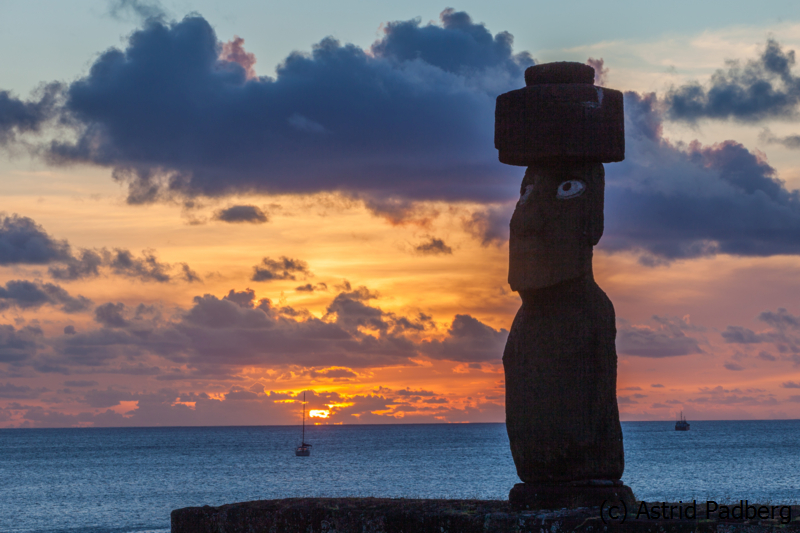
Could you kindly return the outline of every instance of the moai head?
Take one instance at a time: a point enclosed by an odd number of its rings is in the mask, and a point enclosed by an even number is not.
[[[604,172],[602,163],[624,160],[624,120],[622,95],[619,91],[593,86],[594,72],[592,67],[578,63],[563,62],[538,65],[529,68],[525,74],[527,87],[500,95],[496,100],[495,141],[500,161],[507,164],[528,167],[521,186],[520,199],[511,221],[509,282],[513,291],[522,291],[550,286],[591,272],[592,248],[603,234]]]
[[[521,185],[520,198],[511,221],[511,230],[509,282],[513,290],[537,289],[548,286],[592,272],[592,249],[603,234],[604,174],[603,164],[597,163],[550,163],[529,166]]]

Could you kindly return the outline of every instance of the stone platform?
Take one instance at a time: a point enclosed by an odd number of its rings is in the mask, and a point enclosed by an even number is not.
[[[697,501],[693,519],[686,519],[685,514],[689,504],[670,504],[637,502],[626,512],[610,504],[602,508],[586,508],[545,511],[513,511],[507,501],[386,499],[374,498],[297,498],[246,502],[213,507],[193,507],[175,510],[171,514],[172,533],[445,533],[541,533],[627,531],[646,533],[688,533],[692,532],[739,533],[779,533],[800,532],[800,506],[759,506],[745,501],[740,510],[756,517],[751,519],[735,517],[743,515],[732,510],[738,503],[727,503],[728,518],[719,518],[721,503],[714,512],[706,513],[706,502]],[[768,517],[759,519],[758,512]],[[754,510],[746,512],[748,504]],[[662,518],[666,514],[672,514],[671,518]]]

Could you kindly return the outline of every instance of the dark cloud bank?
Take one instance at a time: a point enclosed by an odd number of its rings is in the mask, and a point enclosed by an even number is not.
[[[259,207],[251,205],[236,205],[220,210],[215,214],[214,218],[223,222],[236,223],[249,223],[260,224],[268,221],[268,217]]]
[[[117,248],[110,250],[105,248],[95,249],[80,249],[75,252],[66,240],[59,240],[49,235],[43,227],[30,218],[17,215],[4,216],[0,212],[0,266],[21,265],[48,265],[49,274],[55,279],[67,281],[96,277],[104,273],[146,281],[163,283],[178,280],[189,282],[201,281],[199,276],[186,263],[170,264],[159,261],[152,250],[145,250],[139,258],[127,249]],[[51,284],[39,285],[39,290],[49,291],[50,299],[56,298],[61,304],[65,303],[64,296],[57,296],[55,286]],[[10,298],[6,295],[10,289],[6,287],[6,293],[0,293],[0,300]],[[32,297],[31,288],[28,287],[28,298]],[[75,303],[67,305],[65,309],[75,307]],[[15,289],[18,294],[22,287],[17,285]]]
[[[676,317],[666,317],[654,316],[650,319],[656,324],[654,326],[642,325],[635,325],[624,319],[617,318],[617,328],[616,347],[619,354],[653,358],[671,357],[702,353],[698,339],[685,333],[690,332],[700,332],[703,328],[691,325],[683,319]]]
[[[195,15],[174,23],[154,14],[129,38],[126,49],[110,49],[99,56],[85,77],[26,102],[2,92],[0,127],[6,142],[26,132],[35,132],[57,112],[61,123],[72,125],[76,141],[57,141],[39,149],[54,163],[86,162],[113,168],[114,178],[128,185],[129,201],[136,204],[166,197],[219,196],[251,193],[313,193],[332,190],[363,198],[370,209],[395,221],[413,217],[415,200],[475,201],[488,206],[463,221],[466,228],[485,244],[504,242],[522,170],[498,164],[492,140],[494,100],[498,94],[524,85],[522,73],[533,61],[528,53],[514,53],[512,35],[502,32],[494,35],[463,12],[445,10],[439,24],[422,25],[418,20],[387,23],[384,35],[367,50],[326,37],[310,53],[292,52],[277,69],[277,78],[252,77],[253,57],[245,53],[240,39],[223,45],[205,18]],[[671,89],[665,96],[625,94],[627,161],[607,165],[606,234],[600,245],[607,251],[635,251],[647,265],[723,253],[754,256],[800,253],[800,201],[762,157],[733,140],[709,146],[674,144],[661,135],[663,120],[733,119],[746,122],[796,116],[800,93],[800,79],[792,73],[796,56],[771,39],[757,59],[730,63],[705,84],[693,83]],[[232,222],[263,222],[267,216],[244,204],[218,212],[216,219]],[[793,147],[794,137],[777,138],[765,132],[765,140]],[[128,10],[150,12],[151,4],[123,2]],[[601,80],[609,71],[601,59],[591,59]],[[433,244],[422,253],[446,250]]]
[[[676,259],[709,256],[721,253],[749,256],[763,256],[800,253],[800,192],[787,189],[775,170],[761,157],[733,140],[705,147],[695,142],[688,145],[673,144],[662,136],[661,127],[663,119],[655,95],[626,94],[626,161],[607,166],[606,227],[600,248],[610,251],[634,250],[641,252],[641,261],[646,264],[656,264]]]
[[[306,262],[302,260],[289,258],[282,256],[277,261],[268,257],[264,257],[259,265],[253,267],[252,281],[294,280],[297,280],[298,274],[304,278],[314,275],[310,271]]]
[[[80,295],[73,297],[64,288],[52,283],[44,283],[40,281],[13,280],[8,282],[4,286],[0,285],[0,311],[13,307],[21,309],[37,309],[45,305],[59,306],[62,311],[69,313],[85,311],[92,306],[92,301]]]
[[[501,92],[521,86],[523,69],[533,62],[527,54],[512,54],[512,37],[506,32],[494,36],[483,26],[472,22],[467,14],[449,10],[442,13],[442,25],[422,25],[417,21],[388,23],[384,37],[367,51],[326,37],[308,54],[293,52],[277,69],[277,78],[248,79],[246,69],[238,63],[219,59],[222,47],[208,21],[195,15],[171,24],[153,18],[130,37],[126,50],[112,49],[102,54],[92,66],[89,74],[66,88],[63,111],[79,131],[77,142],[55,142],[48,151],[55,162],[89,162],[114,168],[115,178],[128,184],[130,202],[149,202],[166,193],[213,196],[238,192],[303,193],[334,190],[425,199],[486,199],[503,197],[506,170],[496,165],[492,147],[494,97]]]
[[[757,316],[758,320],[763,323],[766,329],[762,331],[756,332],[748,328],[737,326],[729,326],[721,334],[725,342],[746,347],[759,347],[765,344],[772,344],[780,357],[776,357],[765,351],[760,351],[758,358],[768,361],[774,361],[779,358],[792,361],[796,365],[800,365],[800,316],[794,315],[784,308],[778,308],[777,311],[764,311]],[[785,383],[783,387],[790,387]]]
[[[744,62],[730,61],[727,70],[718,69],[705,87],[698,82],[671,89],[666,96],[670,118],[692,122],[702,118],[726,119],[730,118],[742,121],[755,121],[767,118],[789,119],[797,117],[797,107],[800,102],[800,77],[796,77],[791,71],[796,61],[794,51],[784,51],[777,41],[769,39],[760,57]]]
[[[400,316],[369,304],[378,297],[365,287],[355,288],[346,287],[331,300],[324,317],[318,319],[306,310],[276,306],[269,299],[256,300],[254,290],[232,291],[222,298],[207,294],[195,297],[192,307],[166,320],[158,308],[141,305],[131,308],[120,302],[103,303],[94,309],[95,327],[46,338],[40,329],[28,327],[0,326],[0,360],[15,368],[30,367],[40,372],[74,373],[89,372],[152,373],[157,380],[228,379],[242,366],[277,367],[339,367],[353,369],[413,363],[412,359],[419,356],[468,363],[499,362],[507,334],[506,330],[496,330],[468,315],[456,315],[451,327],[440,341],[425,340],[425,333],[436,328],[428,315]],[[190,370],[167,371],[145,366],[153,357],[172,365],[186,365]]]

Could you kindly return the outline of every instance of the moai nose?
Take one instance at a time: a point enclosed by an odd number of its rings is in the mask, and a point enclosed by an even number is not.
[[[555,161],[566,162],[616,162],[624,160],[624,126],[623,97],[620,91],[594,86],[594,69],[588,65],[572,62],[558,62],[530,66],[525,73],[526,87],[497,96],[495,120],[495,146],[499,151],[499,160],[508,165],[527,166]]]

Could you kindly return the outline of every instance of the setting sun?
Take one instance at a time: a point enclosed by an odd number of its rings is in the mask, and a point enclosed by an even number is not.
[[[330,415],[330,411],[328,410],[310,410],[309,412],[309,416],[311,417],[324,418],[328,418]]]

